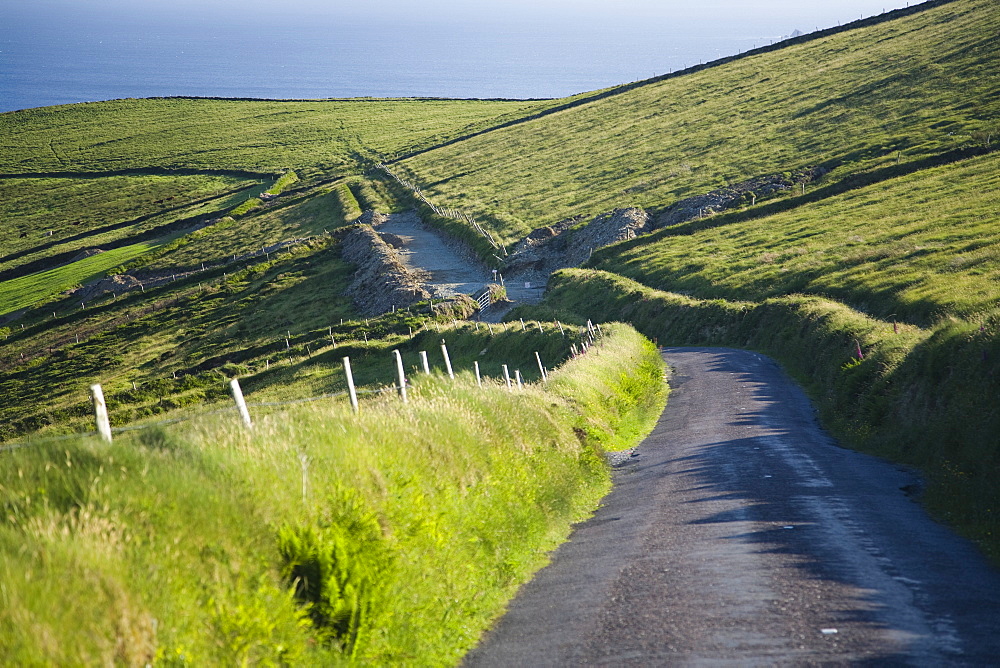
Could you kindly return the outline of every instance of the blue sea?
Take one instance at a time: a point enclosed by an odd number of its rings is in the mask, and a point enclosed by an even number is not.
[[[776,40],[796,29],[806,31],[835,24],[829,13],[815,19],[815,26],[801,24],[813,16],[761,16],[755,21],[726,16],[680,19],[619,16],[610,21],[594,15],[561,17],[560,21],[506,19],[477,20],[466,15],[455,19],[349,15],[296,17],[265,12],[216,17],[101,11],[86,10],[94,3],[17,2],[2,0],[5,17],[0,28],[0,111],[79,102],[135,97],[194,96],[273,98],[390,97],[525,98],[558,97],[645,78],[736,53]],[[882,0],[852,0],[882,7]],[[843,21],[859,18],[844,11]]]

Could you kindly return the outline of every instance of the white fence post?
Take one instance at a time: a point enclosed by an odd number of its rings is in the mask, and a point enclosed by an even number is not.
[[[478,361],[474,361],[474,366],[475,374],[477,382],[477,386],[481,388],[482,386],[482,382],[479,365]]]
[[[541,362],[539,353],[536,350],[535,355],[536,359],[540,372],[543,382],[547,382],[547,374],[545,368]]]
[[[403,402],[404,403],[408,403],[406,387],[406,381],[404,368],[400,352],[398,350],[394,350],[393,352],[396,362],[398,378],[398,393]]]
[[[230,386],[232,394],[243,422],[248,429],[252,429],[252,422],[238,379],[235,378],[230,380]]]
[[[507,364],[503,364],[502,367],[505,380],[508,389],[512,389],[512,383]]]
[[[99,434],[102,440],[108,443],[112,443],[112,435],[105,401],[101,385],[97,384],[92,384],[90,388],[94,407],[96,427]]]
[[[446,345],[445,341],[446,340],[442,339],[441,346],[442,352],[446,366],[447,371],[450,378],[454,380],[454,375],[450,359]]]
[[[429,364],[428,360],[427,351],[420,351],[419,354],[422,364],[423,370],[425,374],[430,374]]]
[[[348,387],[349,396],[353,412],[358,413],[359,409],[357,396],[349,357],[345,356],[342,360]]]
[[[518,390],[523,389],[523,384],[521,375],[519,369],[515,369],[515,374]]]

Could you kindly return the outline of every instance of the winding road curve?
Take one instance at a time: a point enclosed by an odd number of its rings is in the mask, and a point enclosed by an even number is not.
[[[465,660],[466,666],[677,666],[851,665],[984,666],[1000,663],[1000,576],[972,546],[932,520],[907,494],[920,487],[916,476],[883,461],[838,447],[817,425],[810,402],[770,359],[751,352],[723,349],[672,348],[663,353],[674,372],[669,404],[654,431],[616,475],[616,485],[596,514],[554,553],[552,563],[524,587],[495,628]]]

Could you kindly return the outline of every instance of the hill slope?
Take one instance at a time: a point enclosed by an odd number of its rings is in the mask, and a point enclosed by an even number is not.
[[[434,202],[490,218],[505,241],[515,240],[534,228],[580,214],[593,215],[622,205],[661,209],[679,199],[766,174],[819,166],[829,171],[825,183],[886,165],[903,164],[1000,138],[1000,83],[995,65],[1000,56],[996,35],[1000,28],[1000,12],[991,0],[958,0],[894,20],[811,39],[807,36],[778,49],[625,89],[621,92],[513,127],[490,132],[404,160],[397,168],[408,171]]]
[[[845,443],[921,467],[928,477],[928,501],[938,514],[1000,556],[1000,385],[1000,244],[997,206],[1000,9],[994,0],[958,0],[930,3],[892,19],[800,39],[712,66],[573,99],[529,102],[408,100],[269,102],[205,100],[130,100],[1,114],[0,194],[11,204],[0,213],[0,301],[6,318],[0,343],[0,439],[27,433],[72,431],[89,422],[85,385],[104,382],[116,424],[227,399],[224,380],[239,374],[256,402],[310,397],[344,387],[340,355],[383,357],[398,346],[415,366],[417,347],[437,343],[437,332],[410,335],[435,319],[428,309],[363,321],[343,293],[352,269],[339,255],[339,232],[365,209],[428,208],[371,165],[382,160],[437,204],[473,214],[508,243],[543,225],[633,204],[648,209],[660,230],[594,253],[588,267],[555,275],[547,301],[530,315],[573,323],[591,317],[626,320],[659,342],[741,346],[769,352],[807,386],[829,428]],[[690,208],[691,198],[764,176],[783,186],[769,192],[741,189],[727,211],[699,210],[679,218],[661,214]],[[496,347],[530,369],[530,351],[498,335]],[[389,384],[392,374],[360,370],[359,381],[372,386]],[[68,295],[64,289],[107,273],[119,277]],[[479,360],[480,334],[470,334],[463,364]],[[427,216],[462,233],[472,230],[464,221]],[[256,198],[265,189],[281,195],[266,205]],[[552,325],[543,337],[563,343]]]

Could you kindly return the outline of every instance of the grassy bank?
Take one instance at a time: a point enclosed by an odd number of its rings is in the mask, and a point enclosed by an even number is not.
[[[545,304],[529,314],[535,317],[568,317],[573,313],[603,314],[604,318],[624,320],[664,345],[720,345],[758,350],[776,358],[804,387],[817,404],[824,424],[847,445],[918,467],[926,474],[928,485],[925,500],[934,513],[980,543],[991,557],[1000,561],[1000,494],[995,483],[1000,470],[1000,416],[995,399],[1000,393],[1000,313],[981,314],[973,321],[950,317],[924,328],[877,319],[821,297],[794,295],[754,301],[706,300],[655,290],[620,276],[595,270],[565,270],[554,275]]]
[[[312,404],[263,417],[248,433],[228,415],[120,436],[108,447],[88,438],[36,444],[0,456],[3,521],[0,525],[0,653],[14,663],[159,663],[170,665],[265,663],[410,663],[450,666],[472,645],[521,582],[545,562],[544,553],[565,538],[570,523],[586,516],[609,487],[608,471],[599,454],[601,445],[631,438],[650,427],[664,400],[661,364],[653,346],[628,327],[613,324],[598,349],[551,372],[549,384],[512,392],[494,383],[480,390],[467,370],[454,381],[440,375],[418,377],[406,406],[390,395],[364,403],[356,417],[343,402]]]

